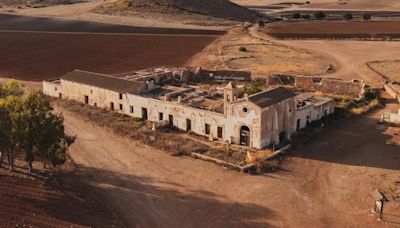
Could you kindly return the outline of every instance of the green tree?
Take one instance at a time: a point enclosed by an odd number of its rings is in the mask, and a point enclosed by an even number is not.
[[[53,109],[49,99],[40,92],[31,92],[24,98],[22,114],[22,123],[24,123],[23,132],[22,147],[25,154],[25,159],[28,165],[29,172],[32,172],[32,164],[36,159],[37,156],[44,161],[45,165],[47,160],[54,166],[65,163],[65,154],[69,146],[73,143],[75,138],[67,136],[64,131],[64,127],[63,118],[52,113]]]
[[[344,13],[343,15],[343,19],[348,21],[353,19],[353,15],[350,13]]]
[[[314,13],[314,17],[318,20],[324,19],[326,16],[324,12],[320,11]]]
[[[292,14],[292,17],[293,19],[297,19],[301,18],[301,14],[299,12],[295,12]]]
[[[7,82],[2,86],[0,88],[0,98],[4,98],[10,96],[21,96],[23,93],[23,85],[15,80],[11,80]]]
[[[0,168],[1,166],[3,161],[4,155],[6,150],[8,150],[11,144],[11,127],[12,129],[11,120],[10,114],[7,109],[4,105],[0,104]]]
[[[371,15],[367,13],[364,13],[363,16],[362,16],[364,20],[371,20]]]

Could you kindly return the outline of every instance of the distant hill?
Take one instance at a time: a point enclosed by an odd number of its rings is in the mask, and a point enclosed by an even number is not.
[[[88,0],[0,0],[0,6],[9,7],[14,7],[33,6],[48,6],[52,5],[71,4],[85,2]]]
[[[184,12],[187,13],[199,14],[217,18],[221,18],[239,21],[253,21],[257,19],[258,15],[257,13],[244,7],[238,5],[226,0],[115,0],[117,1],[105,3],[95,9],[96,12],[108,14],[131,13],[143,12],[144,13],[166,13],[175,14]]]

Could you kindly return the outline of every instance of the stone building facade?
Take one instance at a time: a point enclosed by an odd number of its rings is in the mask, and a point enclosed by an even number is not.
[[[212,139],[254,148],[261,149],[273,144],[277,145],[286,139],[290,139],[296,131],[296,94],[283,87],[277,87],[249,96],[245,95],[239,99],[240,89],[235,87],[232,83],[213,91],[205,91],[195,86],[183,85],[185,86],[161,85],[150,77],[145,81],[142,76],[138,76],[139,80],[132,76],[128,80],[107,75],[75,70],[56,80],[43,82],[43,91],[46,95],[74,100],[102,108],[110,109],[130,116],[147,120],[153,122],[155,126],[170,125],[184,131],[189,131]]]

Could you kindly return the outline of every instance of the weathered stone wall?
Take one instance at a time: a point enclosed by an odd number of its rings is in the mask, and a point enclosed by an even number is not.
[[[309,124],[310,123],[314,121],[320,120],[322,118],[326,115],[334,114],[335,110],[335,102],[336,101],[332,100],[330,101],[317,106],[313,105],[308,105],[304,107],[300,108],[296,110],[296,114],[295,129],[302,129],[306,128],[307,124],[307,120]],[[299,124],[299,126],[296,125]]]
[[[213,78],[215,80],[231,80],[246,81],[250,81],[251,79],[251,72],[245,71],[224,70],[223,70],[202,70],[207,73],[209,77]]]
[[[60,97],[60,95],[62,92],[61,85],[59,80],[54,80],[56,81],[43,81],[43,93],[48,96],[55,97]]]
[[[302,90],[320,92],[328,94],[333,94],[337,95],[348,96],[356,98],[361,98],[364,92],[365,83],[357,81],[346,81],[338,79],[320,78],[315,77],[311,77],[295,76],[295,88]]]
[[[261,116],[262,121],[261,126],[261,148],[265,147],[272,144],[277,144],[281,143],[279,137],[280,133],[285,133],[286,139],[290,139],[292,134],[295,132],[294,124],[296,107],[295,106],[295,98],[290,98],[290,99],[280,102],[272,106],[263,109]]]

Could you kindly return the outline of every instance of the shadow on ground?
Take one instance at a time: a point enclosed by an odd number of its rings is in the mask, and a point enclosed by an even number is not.
[[[334,125],[316,130],[311,137],[304,141],[297,143],[297,145],[290,154],[290,156],[336,163],[349,165],[371,167],[395,170],[400,170],[400,141],[398,136],[400,133],[400,128],[389,128],[384,125],[378,124],[379,115],[382,113],[382,108],[365,115],[344,120],[339,122]],[[393,107],[398,107],[393,105],[392,100],[387,103]],[[398,144],[391,144],[390,141],[396,141]]]
[[[27,224],[31,224],[42,227],[56,223],[67,225],[71,224],[95,227],[137,227],[246,227],[272,227],[267,221],[278,217],[270,209],[247,203],[234,203],[222,201],[223,197],[204,190],[190,190],[178,184],[161,181],[138,176],[127,175],[106,170],[83,167],[79,167],[74,173],[60,174],[54,179],[50,179],[43,187],[39,180],[21,179],[5,176],[0,176],[2,182],[7,179],[9,183],[0,185],[1,195],[6,196],[14,195],[4,207],[11,207],[15,202],[22,208],[27,208],[26,213],[13,214],[11,221],[18,221],[10,224],[19,224],[23,221]],[[29,218],[28,214],[33,211],[37,214],[37,219],[44,216],[43,223],[34,218]],[[11,216],[9,213],[2,216]]]

